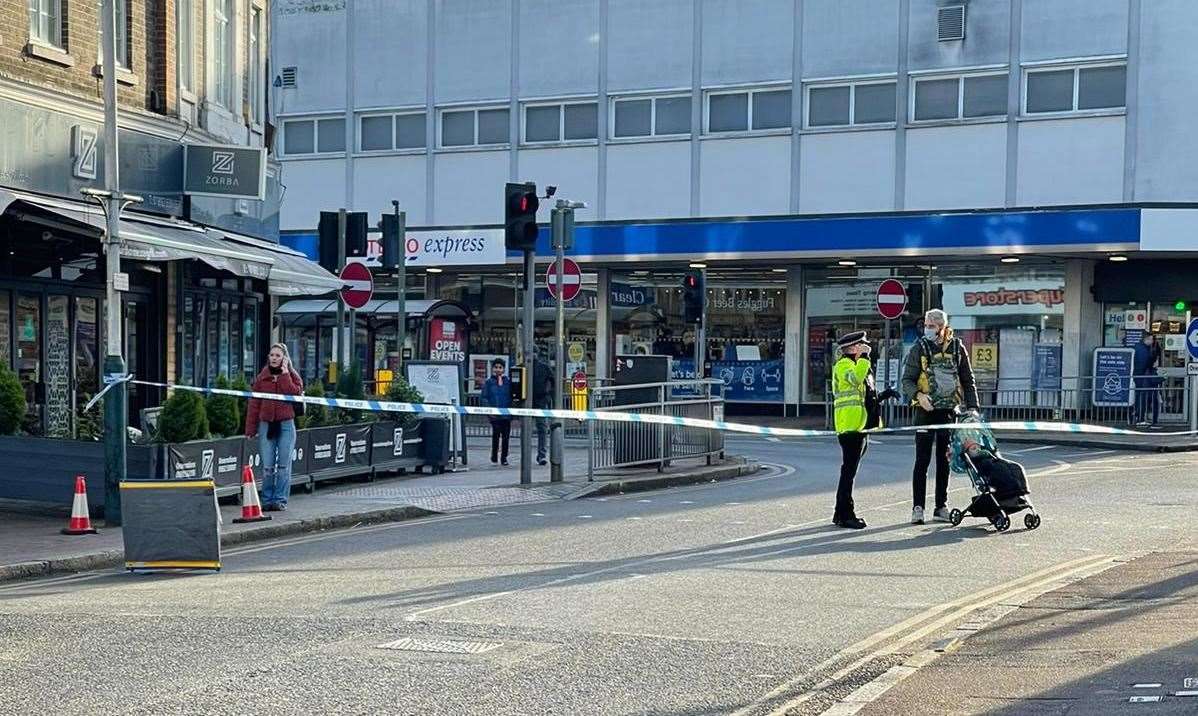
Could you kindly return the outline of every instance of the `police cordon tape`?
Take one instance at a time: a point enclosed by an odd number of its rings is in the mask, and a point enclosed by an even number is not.
[[[254,398],[366,411],[448,415],[476,415],[490,417],[527,417],[601,422],[636,423],[718,430],[728,432],[775,437],[831,437],[838,434],[832,430],[823,430],[758,426],[741,423],[676,416],[620,412],[612,410],[566,410],[523,408],[499,408],[442,404],[396,402],[365,399],[329,398],[302,395],[296,396],[217,388],[211,388],[135,380],[131,375],[115,377],[105,376],[106,387],[87,404],[86,411],[114,385],[123,382],[147,386],[245,398]],[[941,429],[975,429],[982,427],[994,430],[1110,435],[1151,436],[1155,437],[1195,435],[1195,431],[1154,432],[1150,433],[1099,425],[1045,421],[982,421],[974,422],[880,428],[863,431],[872,434],[899,433]]]

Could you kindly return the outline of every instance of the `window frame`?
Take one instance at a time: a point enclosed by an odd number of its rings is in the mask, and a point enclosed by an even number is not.
[[[193,94],[195,89],[195,8],[193,0],[176,0],[176,65],[178,84],[181,93]]]
[[[459,106],[451,105],[436,108],[436,151],[491,151],[507,149],[511,148],[510,135],[512,118],[509,104],[491,104],[489,105],[463,105]],[[479,112],[493,110],[508,110],[508,139],[500,143],[493,143],[479,144]],[[444,121],[443,116],[447,113],[471,112],[473,119],[473,140],[471,144],[453,145],[445,145],[443,138]],[[394,119],[393,121],[393,147],[394,145]]]
[[[213,95],[209,100],[232,113],[236,113],[235,100],[235,57],[234,53],[236,9],[235,0],[216,0],[212,4],[212,51],[206,54],[211,57]]]
[[[406,109],[378,110],[369,110],[360,112],[355,115],[355,128],[357,136],[355,154],[366,156],[375,156],[393,154],[424,154],[427,150],[427,128],[424,135],[424,146],[397,148],[398,134],[398,118],[403,117],[409,117],[418,116],[422,118],[422,124],[427,124],[427,114],[422,107],[413,107]],[[391,145],[389,149],[362,149],[364,134],[362,127],[364,118],[390,117],[391,121]]]
[[[264,122],[265,93],[264,52],[265,46],[263,42],[266,26],[265,11],[262,6],[250,3],[246,31],[248,62],[247,75],[250,85],[248,89],[248,100],[251,124],[255,127],[261,127]]]
[[[24,0],[29,42],[66,51],[63,41],[63,33],[62,0]],[[48,17],[48,24],[52,37],[46,38],[40,36],[40,19],[44,16]],[[30,17],[30,10],[28,6],[31,1],[38,5],[35,14],[38,19],[37,28],[34,27],[34,17]]]
[[[791,113],[790,123],[786,126],[757,129],[753,127],[754,111],[754,95],[763,93],[790,92],[793,109],[793,85],[783,84],[712,88],[704,91],[703,112],[703,136],[718,137],[779,134],[791,132],[795,129],[793,111]],[[711,99],[716,96],[728,96],[727,95],[746,94],[746,130],[714,130],[710,129]]]
[[[521,104],[520,120],[521,120],[520,142],[522,146],[595,145],[598,141],[598,114],[599,110],[597,97],[551,100],[533,100]],[[565,129],[566,106],[594,105],[596,116],[596,136],[592,138],[567,139]],[[529,140],[527,135],[528,127],[528,109],[547,107],[558,107],[558,126],[559,138],[555,140]]]
[[[1025,64],[1022,68],[1020,95],[1020,119],[1030,119],[1087,116],[1105,116],[1127,114],[1127,83],[1126,71],[1128,62],[1126,57],[1117,59],[1109,58],[1093,61]],[[1125,70],[1124,99],[1123,105],[1114,107],[1078,109],[1080,95],[1080,71],[1088,69],[1096,69],[1122,66]],[[1073,78],[1072,99],[1072,108],[1068,110],[1058,110],[1029,112],[1027,108],[1029,76],[1033,74],[1064,71],[1072,71]]]
[[[966,117],[964,113],[964,87],[966,78],[994,77],[999,76],[1007,78],[1009,88],[1010,69],[1004,71],[994,70],[983,70],[966,72],[921,74],[910,77],[907,104],[908,113],[907,123],[912,126],[922,126],[940,124],[953,124],[980,123],[1006,121],[1010,114],[1009,101],[1005,111],[1001,114]],[[957,80],[957,109],[955,117],[945,118],[917,119],[915,115],[917,86],[919,82],[953,80]]]
[[[693,104],[693,93],[688,91],[673,91],[654,94],[624,94],[611,96],[608,103],[608,129],[608,141],[617,143],[626,142],[661,141],[675,141],[690,138],[696,134],[692,123],[689,132],[661,134],[657,133],[657,104],[659,100],[684,98],[690,100]],[[650,100],[650,133],[646,135],[616,136],[616,107],[619,102]]]
[[[339,113],[325,113],[316,115],[298,115],[279,117],[279,129],[280,159],[318,159],[342,157],[346,155],[346,151],[323,152],[319,151],[319,121],[344,120],[344,115]],[[287,124],[295,122],[312,122],[312,142],[313,152],[294,153],[288,150],[286,137],[287,133]]]
[[[895,128],[898,124],[897,109],[896,105],[894,119],[880,122],[856,122],[856,86],[894,84],[897,93],[897,76],[890,75],[883,77],[875,77],[856,79],[808,81],[803,83],[803,105],[802,130],[810,132],[820,132]],[[849,87],[849,120],[848,124],[826,125],[810,125],[810,94],[812,89],[829,89],[841,87]]]

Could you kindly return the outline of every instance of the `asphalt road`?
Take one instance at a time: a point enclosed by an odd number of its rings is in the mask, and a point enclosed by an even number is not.
[[[1198,545],[1191,523],[1198,499],[1192,480],[1198,457],[1012,445],[1008,454],[1026,465],[1043,527],[999,534],[983,524],[909,526],[911,443],[890,435],[870,448],[855,497],[869,528],[855,533],[829,526],[839,451],[829,440],[797,444],[731,437],[728,448],[774,466],[758,476],[725,483],[608,498],[516,506],[315,535],[228,551],[220,574],[131,575],[115,571],[0,587],[0,713],[525,714],[630,714],[819,713],[825,696],[849,690],[938,638],[978,607],[1120,556]],[[971,492],[967,480],[954,478],[949,502],[963,506]],[[448,653],[379,648],[408,638],[401,646],[474,652]]]

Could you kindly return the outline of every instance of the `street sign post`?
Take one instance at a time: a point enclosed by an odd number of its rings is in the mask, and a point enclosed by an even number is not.
[[[355,310],[364,307],[373,295],[373,281],[370,271],[364,264],[355,262],[346,264],[340,274],[340,278],[346,285],[341,291],[341,296],[346,305]]]
[[[1198,317],[1189,322],[1186,333],[1186,345],[1189,356],[1187,364],[1187,375],[1190,381],[1190,431],[1198,431]]]
[[[574,299],[581,292],[581,271],[579,265],[570,258],[563,258],[562,263],[564,267],[560,282],[563,300],[568,302]],[[546,275],[547,288],[550,296],[556,299],[559,282],[557,274],[558,263],[556,260],[549,265]]]
[[[893,320],[902,316],[906,309],[908,300],[906,290],[902,283],[894,279],[885,279],[879,286],[876,297],[876,304],[880,315],[886,320],[882,354],[884,376],[883,385],[888,388],[891,382],[890,367],[890,344],[891,324]]]

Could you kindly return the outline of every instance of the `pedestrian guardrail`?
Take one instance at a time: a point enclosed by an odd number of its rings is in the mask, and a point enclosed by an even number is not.
[[[592,479],[597,470],[633,466],[655,466],[662,472],[673,460],[691,458],[706,458],[710,465],[711,459],[724,452],[724,437],[721,431],[712,429],[631,422],[587,421],[581,428],[586,433],[588,453],[588,479]],[[618,386],[594,385],[588,388],[588,405],[590,410],[601,412],[622,412],[640,415],[659,415],[722,421],[724,416],[723,381],[707,379]]]

